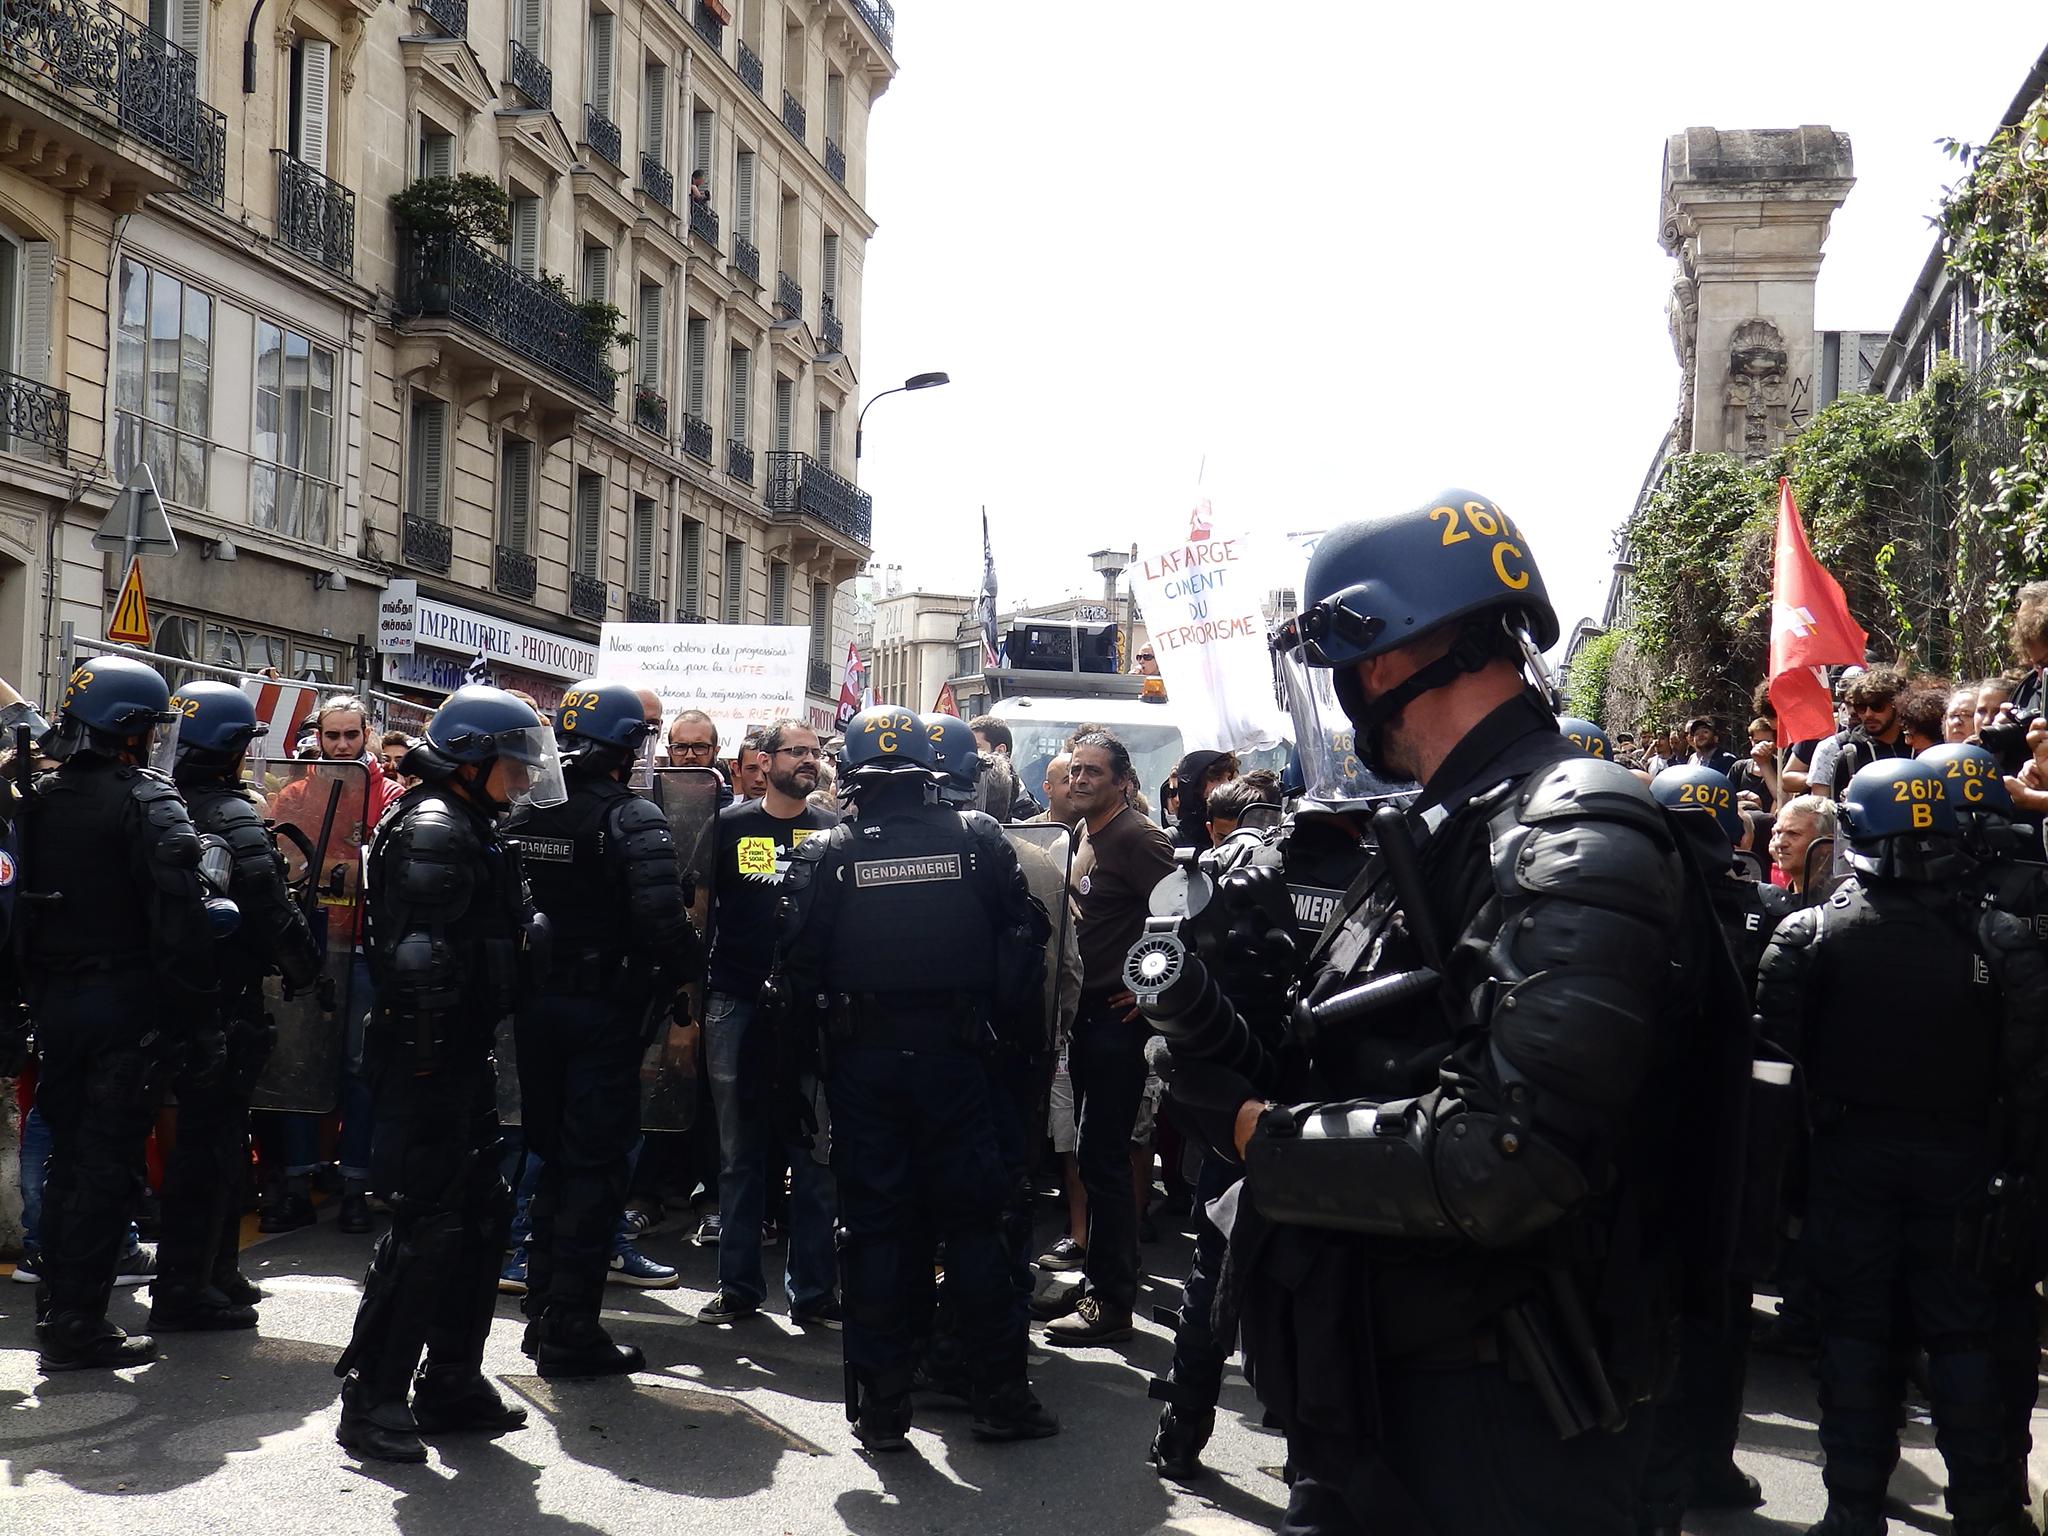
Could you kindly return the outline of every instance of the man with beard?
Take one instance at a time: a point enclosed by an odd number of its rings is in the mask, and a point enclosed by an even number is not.
[[[719,1293],[698,1315],[707,1323],[733,1323],[756,1315],[766,1296],[761,1254],[767,1180],[786,1159],[792,1174],[785,1283],[792,1315],[799,1324],[837,1328],[840,1310],[834,1293],[833,1200],[830,1174],[795,1137],[776,1102],[774,1022],[760,1013],[761,991],[773,964],[782,883],[794,847],[843,819],[807,801],[819,781],[822,757],[816,732],[797,720],[782,720],[761,731],[752,766],[762,777],[764,793],[720,811],[713,928],[705,1022],[705,1047],[720,1144]]]

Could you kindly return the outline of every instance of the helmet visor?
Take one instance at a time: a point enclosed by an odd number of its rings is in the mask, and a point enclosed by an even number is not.
[[[152,743],[149,756],[149,767],[166,775],[172,774],[176,766],[181,728],[184,716],[172,711],[164,717],[169,723],[152,726]]]
[[[1330,668],[1351,663],[1364,657],[1386,628],[1386,619],[1363,612],[1366,592],[1362,586],[1353,586],[1307,608],[1281,626],[1272,643],[1279,654],[1302,656],[1310,667]]]
[[[1314,662],[1303,646],[1274,652],[1282,694],[1293,722],[1294,737],[1301,764],[1304,796],[1324,803],[1364,801],[1415,793],[1417,784],[1388,782],[1372,772],[1355,751],[1354,726],[1337,699],[1332,671]]]
[[[545,725],[501,731],[493,735],[505,801],[512,807],[526,806],[538,809],[561,805],[569,797],[553,730]]]

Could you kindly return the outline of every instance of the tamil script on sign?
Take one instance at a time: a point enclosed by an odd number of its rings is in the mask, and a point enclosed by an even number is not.
[[[683,709],[698,708],[711,717],[718,730],[721,755],[730,755],[747,732],[783,718],[806,719],[805,688],[811,631],[801,626],[606,623],[602,627],[596,676],[651,689],[661,698],[667,722]]]

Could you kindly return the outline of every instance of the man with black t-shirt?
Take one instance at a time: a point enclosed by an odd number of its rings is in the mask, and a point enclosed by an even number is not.
[[[740,801],[721,811],[704,1038],[720,1145],[719,1295],[698,1315],[704,1322],[729,1323],[755,1315],[766,1296],[761,1253],[767,1177],[786,1159],[792,1176],[785,1285],[793,1318],[802,1325],[837,1327],[839,1312],[834,1294],[833,1195],[829,1171],[789,1137],[772,1101],[775,1049],[759,1001],[774,958],[783,881],[793,847],[843,819],[807,802],[818,783],[822,759],[816,733],[798,721],[784,719],[763,731],[752,757],[765,785],[761,798]]]
[[[1905,688],[1905,675],[1896,667],[1874,667],[1855,677],[1845,696],[1855,724],[1833,737],[1821,741],[1812,756],[1806,790],[1839,800],[1856,771],[1879,759],[1912,757],[1913,749],[1906,739],[1898,701]]]

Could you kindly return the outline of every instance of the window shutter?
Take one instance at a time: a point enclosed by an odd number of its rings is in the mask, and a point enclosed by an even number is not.
[[[632,585],[635,593],[643,597],[653,595],[656,554],[656,504],[650,497],[635,497],[632,532]]]
[[[831,624],[831,588],[826,582],[813,583],[811,594],[811,660],[824,661],[828,659]]]
[[[825,99],[827,135],[843,148],[844,116],[844,77],[835,72],[827,74]]]
[[[729,428],[729,438],[744,445],[749,441],[748,425],[751,354],[746,348],[733,348],[730,355],[731,393]]]
[[[639,383],[646,388],[659,391],[661,379],[661,310],[662,288],[656,284],[642,282],[639,291],[639,322],[640,332]]]
[[[822,237],[821,290],[827,300],[836,300],[838,277],[840,236],[832,232],[825,232]]]
[[[442,401],[420,400],[415,405],[414,460],[415,516],[433,523],[443,523],[446,452],[446,406]]]
[[[518,270],[529,276],[537,275],[539,266],[541,208],[539,198],[531,196],[523,196],[513,199],[511,262]]]
[[[708,176],[713,166],[716,117],[712,111],[699,109],[693,116],[693,160],[690,171],[705,170]]]
[[[579,476],[575,559],[578,573],[597,580],[602,574],[604,503],[604,481],[595,474],[586,473]]]
[[[299,160],[310,168],[323,174],[327,172],[327,147],[332,44],[323,39],[302,38],[298,45],[302,55],[299,83],[298,126]]]
[[[609,296],[609,248],[593,244],[584,248],[582,292],[586,301],[607,301]]]
[[[728,623],[739,623],[744,620],[745,610],[746,547],[741,540],[728,538],[725,545],[725,566],[722,599],[724,620]]]
[[[50,382],[53,281],[51,245],[45,241],[24,241],[21,248],[21,330],[15,366],[24,377],[41,382]]]
[[[686,414],[701,420],[707,419],[708,413],[706,384],[708,341],[708,320],[693,316],[688,322],[687,345]]]
[[[664,65],[650,63],[646,68],[644,88],[644,152],[658,163],[666,163],[665,131],[667,96],[667,71]]]
[[[817,448],[817,457],[820,463],[828,469],[832,468],[836,418],[836,414],[829,409],[821,408],[818,415]]]
[[[693,519],[686,519],[681,525],[682,545],[681,555],[683,588],[680,598],[683,614],[692,617],[699,616],[702,586],[702,561],[703,525]]]
[[[532,462],[530,441],[512,440],[506,449],[503,521],[503,543],[510,549],[525,552],[529,545]]]
[[[543,16],[542,12],[543,0],[517,0],[517,40],[530,51],[539,56],[542,51]]]
[[[589,18],[590,82],[589,103],[601,117],[609,121],[613,119],[613,75],[612,60],[615,19],[611,14],[593,11]]]
[[[775,410],[775,450],[785,452],[790,451],[792,444],[794,396],[793,382],[785,377],[777,377],[774,390]]]
[[[771,561],[769,571],[768,611],[767,622],[772,625],[786,624],[790,579],[789,565],[781,561]]]
[[[205,32],[206,0],[174,0],[175,31],[172,40],[193,54],[203,68],[204,58],[202,47]],[[205,84],[203,75],[200,84],[203,95]]]
[[[436,132],[426,135],[423,142],[421,176],[442,178],[451,177],[455,174],[454,135]]]
[[[736,157],[733,219],[736,234],[750,241],[754,240],[754,206],[755,156],[752,151],[742,149]]]

